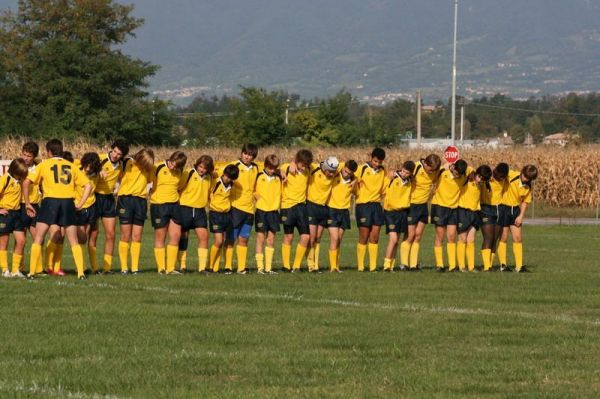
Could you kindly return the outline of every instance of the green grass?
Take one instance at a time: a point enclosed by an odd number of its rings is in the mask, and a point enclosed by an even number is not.
[[[31,281],[0,279],[2,342],[0,349],[0,398],[167,398],[236,397],[240,398],[323,397],[341,398],[406,397],[537,397],[554,398],[600,396],[600,274],[600,233],[597,227],[525,227],[525,257],[533,272],[528,274],[503,273],[441,274],[428,270],[418,273],[360,273],[349,270],[342,274],[217,275],[202,276],[195,273],[178,277],[159,276],[154,271],[150,230],[145,236],[143,266],[150,272],[135,276],[94,276],[80,283],[74,276],[41,278]],[[354,265],[355,229],[347,236],[342,265]],[[432,263],[431,230],[422,249],[424,264]],[[191,266],[196,260],[193,250],[188,261]],[[325,244],[320,262],[325,266]],[[65,256],[66,268],[70,267],[70,258]]]

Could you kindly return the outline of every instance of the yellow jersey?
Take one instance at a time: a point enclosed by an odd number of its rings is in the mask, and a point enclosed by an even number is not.
[[[44,198],[71,199],[75,199],[75,187],[79,185],[84,186],[89,182],[87,178],[84,174],[78,172],[76,167],[70,162],[60,157],[55,157],[43,160],[35,169],[35,171],[29,173],[28,178],[32,183],[40,185],[43,193]]]
[[[179,194],[178,189],[182,175],[182,173],[178,171],[169,169],[166,161],[164,161],[154,165],[153,184],[150,195],[150,204],[161,204],[178,202],[179,198]]]
[[[29,193],[28,195],[30,204],[39,204],[42,199],[42,193],[40,192],[40,188],[38,184],[31,183],[29,186]],[[29,174],[34,172],[39,162],[35,159],[33,165],[28,168]],[[26,203],[24,198],[22,195],[21,199],[21,203]]]
[[[467,178],[461,188],[459,199],[459,207],[465,209],[476,211],[481,210],[480,201],[482,193],[486,188],[484,182],[476,182]]]
[[[21,190],[21,186],[20,182],[7,173],[0,177],[0,209],[11,210],[16,210],[20,209]]]
[[[337,174],[333,179],[331,193],[327,202],[327,206],[334,209],[349,209],[351,206],[352,195],[355,194],[357,185],[356,184],[356,179],[344,179],[341,174]]]
[[[108,153],[99,155],[102,169],[101,169],[104,173],[105,177],[99,177],[98,182],[94,191],[99,194],[113,194],[117,182],[119,177],[123,171],[123,161],[112,162],[109,157]]]
[[[472,168],[468,167],[465,175],[456,179],[448,169],[443,169],[439,172],[439,176],[432,203],[438,205],[454,209],[458,207],[461,188],[464,184],[468,175],[472,172]]]
[[[385,186],[385,168],[382,166],[377,169],[372,168],[368,163],[366,163],[360,167],[357,176],[358,184],[356,202],[357,204],[361,204],[373,202],[379,202],[381,201]]]
[[[286,172],[286,180],[283,184],[282,189],[282,200],[281,209],[287,209],[299,204],[306,202],[307,194],[308,181],[310,173],[310,168],[306,167],[302,173],[297,172],[293,174],[289,170],[290,164],[288,163],[282,165],[281,170]]]
[[[423,165],[423,161],[416,164],[411,181],[412,188],[411,199],[411,203],[416,204],[423,204],[428,202],[430,198],[433,186],[437,184],[439,174],[438,170],[427,173]]]
[[[180,181],[179,188],[178,187],[180,193],[179,200],[179,205],[195,208],[205,208],[208,204],[210,191],[213,179],[208,172],[204,176],[200,176],[196,169],[192,168],[184,172]]]
[[[233,183],[233,187],[231,195],[231,206],[246,213],[254,213],[254,195],[256,179],[259,172],[258,165],[252,161],[248,166],[238,160],[231,163],[230,164],[237,167],[239,171],[239,176]]]
[[[503,193],[502,202],[503,205],[512,206],[518,206],[522,203],[530,203],[532,199],[532,189],[530,183],[522,183],[520,177],[521,173],[518,171],[510,170],[505,183],[505,188]]]
[[[496,180],[492,177],[489,182],[489,184],[484,185],[481,190],[480,204],[485,205],[496,206],[501,204],[502,200],[503,193],[504,187],[504,182]]]
[[[255,187],[255,193],[257,194],[258,198],[256,202],[256,209],[267,212],[272,211],[276,211],[280,209],[281,203],[282,184],[280,175],[274,174],[270,176],[264,171],[258,174]]]
[[[133,196],[142,198],[146,198],[148,193],[148,186],[152,179],[152,173],[146,173],[137,166],[132,158],[126,158],[124,161],[124,170],[118,192],[118,196]]]
[[[88,208],[94,204],[96,200],[95,194],[95,190],[97,186],[99,179],[99,175],[90,175],[86,174],[81,165],[79,159],[77,159],[73,163],[76,171],[86,176],[88,180],[91,185],[91,191],[88,197],[84,203],[82,209]],[[77,206],[81,200],[83,196],[85,183],[84,185],[75,185],[75,195],[74,202]]]
[[[384,210],[389,211],[406,209],[410,207],[411,199],[411,179],[403,179],[396,173],[392,180],[387,177],[385,179],[385,187]]]
[[[227,185],[223,183],[222,178],[219,178],[214,181],[211,187],[210,196],[210,203],[209,210],[224,213],[229,211],[231,208],[231,200],[230,198],[233,186],[231,183]]]
[[[326,205],[330,195],[333,184],[333,180],[335,176],[329,177],[322,171],[319,165],[315,163],[310,166],[310,174],[308,182],[307,200],[318,205]],[[343,168],[343,164],[339,164],[336,174]]]

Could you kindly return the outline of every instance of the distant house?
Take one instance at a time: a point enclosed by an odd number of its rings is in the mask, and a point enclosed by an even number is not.
[[[436,111],[442,108],[442,106],[436,105],[423,105],[421,109],[423,113],[431,113]]]
[[[543,145],[549,145],[566,146],[570,142],[578,138],[578,135],[574,135],[567,132],[560,132],[556,133],[543,137]]]

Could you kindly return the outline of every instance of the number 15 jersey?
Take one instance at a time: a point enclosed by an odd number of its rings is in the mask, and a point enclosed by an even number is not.
[[[85,186],[89,181],[83,172],[74,166],[71,162],[59,157],[54,157],[49,159],[46,159],[36,166],[35,170],[29,173],[28,179],[35,184],[41,184],[43,194],[44,198],[75,199],[75,186]]]

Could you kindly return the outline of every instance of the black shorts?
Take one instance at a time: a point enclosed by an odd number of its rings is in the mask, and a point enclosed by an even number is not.
[[[74,225],[76,224],[76,213],[74,201],[72,198],[43,198],[39,211],[37,221],[49,225],[58,225],[62,227]]]
[[[98,218],[97,215],[95,203],[90,206],[90,207],[76,211],[76,225],[79,226],[91,225],[95,224]]]
[[[480,216],[482,226],[483,225],[494,225],[498,224],[498,206],[486,205],[481,205]]]
[[[183,231],[195,230],[197,228],[208,228],[208,221],[206,212],[204,208],[195,208],[179,205],[179,215],[182,232]]]
[[[258,232],[265,233],[270,231],[275,233],[280,231],[279,220],[279,211],[264,211],[257,209],[255,215],[255,231]]]
[[[95,202],[97,218],[112,218],[116,217],[116,204],[115,197],[111,194],[100,194],[96,193],[96,202]]]
[[[325,205],[320,205],[309,201],[306,203],[306,207],[309,225],[316,225],[326,227],[329,216],[328,209]]]
[[[209,227],[211,233],[225,233],[229,236],[232,233],[233,229],[231,211],[225,212],[209,211]]]
[[[0,215],[0,234],[9,234],[16,230],[19,231],[23,231],[20,229],[21,221],[21,214],[20,210],[8,210],[8,215]]]
[[[39,212],[39,204],[32,204],[32,205],[36,212],[36,216],[30,217],[27,213],[27,211],[24,203],[22,203],[20,209],[20,221],[18,229],[22,231],[25,231],[31,227],[36,227],[35,226]]]
[[[350,213],[348,209],[342,209],[328,208],[328,212],[329,216],[327,223],[327,227],[340,228],[344,230],[349,230],[351,227],[350,217]]]
[[[507,227],[515,224],[515,219],[520,215],[520,206],[513,206],[499,205],[498,212],[498,224],[503,227]]]
[[[293,234],[295,227],[300,235],[309,234],[309,230],[308,217],[305,203],[301,204],[297,204],[289,208],[280,210],[280,220],[283,225],[285,234]]]
[[[482,222],[479,211],[475,211],[461,208],[458,208],[457,213],[458,222],[457,229],[458,233],[462,233],[468,231],[473,226],[477,231],[482,224]]]
[[[143,226],[147,216],[147,202],[145,198],[133,196],[120,196],[117,200],[117,212],[120,224],[132,224],[134,225]]]
[[[356,206],[355,213],[357,225],[359,227],[363,227],[382,226],[385,222],[384,214],[383,209],[380,203],[376,202],[369,202],[371,203],[357,204]]]
[[[457,225],[458,221],[457,208],[450,208],[434,204],[431,207],[431,215],[432,223],[437,226]]]
[[[180,208],[178,203],[172,202],[174,203],[154,204],[150,204],[150,211],[151,221],[153,228],[160,228],[167,227],[170,221],[173,220],[176,224],[181,224],[180,217]]]
[[[415,225],[420,222],[424,224],[429,224],[429,211],[427,202],[422,204],[411,204],[408,213],[407,217],[408,225]]]
[[[231,211],[232,225],[234,229],[241,229],[242,225],[247,225],[251,226],[254,225],[254,214],[243,211],[232,207]]]
[[[408,216],[408,209],[404,209],[404,210],[384,211],[385,222],[386,226],[386,234],[389,234],[390,232],[401,233],[406,233],[408,229],[408,224],[407,220]]]

